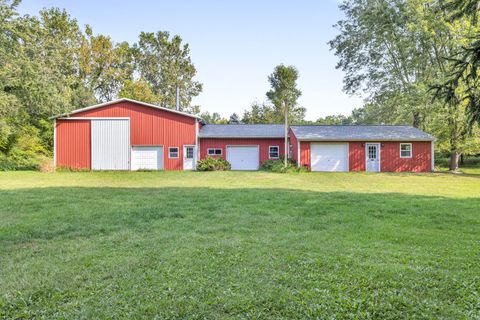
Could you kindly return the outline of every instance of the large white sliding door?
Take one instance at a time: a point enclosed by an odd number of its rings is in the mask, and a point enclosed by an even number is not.
[[[95,119],[91,121],[91,150],[92,170],[130,170],[130,125],[128,119]]]

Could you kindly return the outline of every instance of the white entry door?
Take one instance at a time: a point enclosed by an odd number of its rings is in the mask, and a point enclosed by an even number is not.
[[[226,159],[231,165],[231,170],[258,170],[259,166],[259,146],[227,146],[226,155]]]
[[[91,152],[92,170],[129,170],[130,166],[130,125],[128,119],[96,119],[91,121]]]
[[[183,169],[186,170],[194,170],[196,166],[196,147],[194,146],[184,146],[183,149]]]
[[[311,143],[311,171],[341,172],[348,171],[348,143]]]
[[[379,172],[380,170],[380,144],[374,143],[370,143],[366,144],[366,171],[369,172]]]
[[[132,146],[131,169],[134,170],[159,170],[163,169],[163,162],[164,156],[163,147],[159,146]]]

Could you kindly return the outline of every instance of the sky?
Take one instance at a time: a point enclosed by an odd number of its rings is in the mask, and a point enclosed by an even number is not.
[[[197,69],[197,80],[204,84],[203,92],[192,102],[201,106],[201,111],[217,112],[227,118],[234,112],[240,115],[255,101],[262,102],[266,100],[265,94],[269,89],[268,76],[277,64],[294,65],[299,71],[298,87],[303,92],[298,104],[307,109],[306,120],[312,120],[329,115],[338,114],[350,115],[351,110],[362,105],[361,97],[352,97],[342,92],[343,72],[334,68],[338,60],[330,50],[327,42],[335,37],[338,32],[333,26],[343,15],[338,8],[339,0],[239,0],[235,1],[215,0],[128,1],[100,0],[63,0],[23,0],[19,7],[20,13],[35,15],[43,8],[56,7],[64,9],[83,26],[89,24],[93,29],[94,33],[108,35],[116,42],[127,41],[132,44],[136,42],[141,31],[151,32],[164,31],[179,35],[190,47],[192,60]]]

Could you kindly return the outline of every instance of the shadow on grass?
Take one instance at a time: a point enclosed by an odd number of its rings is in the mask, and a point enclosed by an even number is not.
[[[211,234],[218,232],[229,234],[241,233],[254,234],[258,232],[281,232],[288,230],[300,232],[328,230],[347,233],[373,230],[379,232],[395,229],[402,234],[412,229],[438,230],[469,233],[478,231],[475,227],[479,222],[480,199],[456,199],[427,196],[418,196],[390,193],[315,192],[284,189],[252,189],[174,188],[88,188],[82,187],[62,188],[53,187],[2,191],[0,195],[0,244],[4,245],[41,240],[96,236],[132,229],[141,232],[169,232]]]

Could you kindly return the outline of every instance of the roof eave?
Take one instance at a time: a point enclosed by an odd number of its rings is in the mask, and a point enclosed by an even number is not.
[[[198,116],[179,111],[163,107],[158,106],[153,104],[143,102],[132,99],[124,98],[118,99],[102,103],[87,107],[74,110],[70,112],[57,115],[48,118],[51,120],[63,117],[68,117],[74,114],[90,110],[107,106],[117,103],[122,102],[129,102],[161,110],[178,114],[197,119],[202,120],[202,118]]]
[[[369,139],[371,138],[363,139],[358,138],[352,139],[348,139],[342,138],[338,139],[334,139],[328,138],[330,139],[318,138],[298,138],[297,140],[301,141],[312,142],[317,142],[315,141],[322,142],[350,142],[348,141],[357,142],[391,142],[402,141],[406,142],[413,141],[417,142],[428,141],[436,141],[436,139],[434,138],[392,138],[384,139],[386,138],[376,139]]]

